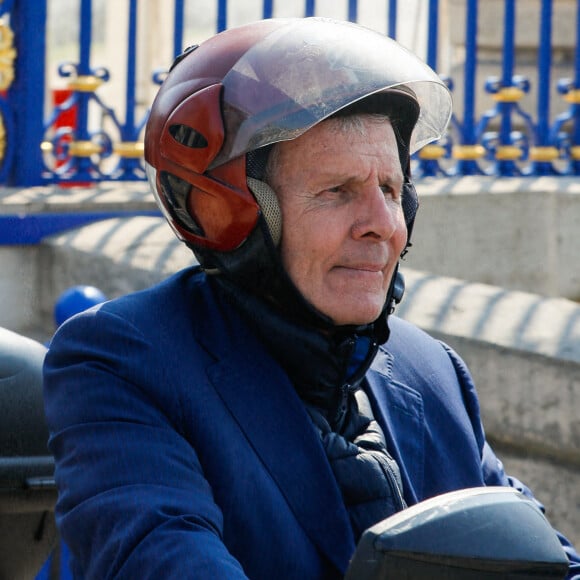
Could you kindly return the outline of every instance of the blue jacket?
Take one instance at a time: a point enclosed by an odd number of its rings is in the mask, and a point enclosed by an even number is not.
[[[81,578],[178,578],[322,579],[342,577],[355,546],[347,514],[318,436],[286,375],[247,328],[231,305],[217,301],[203,275],[192,269],[181,272],[156,287],[112,301],[65,322],[53,340],[45,364],[45,399],[59,490],[57,518],[63,538],[72,550],[74,573]],[[387,438],[387,446],[401,468],[405,497],[408,504],[451,490],[482,485],[520,485],[507,477],[485,440],[473,383],[464,364],[451,350],[404,321],[391,318],[392,336],[368,371],[368,395]]]

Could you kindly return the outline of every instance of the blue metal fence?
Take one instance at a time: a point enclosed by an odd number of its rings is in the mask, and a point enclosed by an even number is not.
[[[78,0],[79,18],[78,58],[75,62],[60,64],[58,74],[68,83],[66,99],[46,110],[45,97],[47,93],[45,64],[47,0],[5,1],[0,7],[0,182],[14,186],[144,179],[142,135],[148,112],[136,102],[136,70],[139,59],[138,46],[140,7],[137,0],[116,4],[117,10],[127,10],[126,53],[126,77],[124,83],[124,103],[111,106],[101,96],[101,86],[113,82],[106,67],[93,63],[91,30],[95,7],[93,0]],[[525,175],[579,175],[580,168],[580,0],[575,1],[575,43],[569,78],[554,78],[553,45],[553,22],[561,3],[555,0],[540,0],[538,5],[537,82],[533,111],[523,105],[523,99],[530,91],[533,83],[518,71],[517,21],[516,0],[503,0],[503,40],[496,75],[480,80],[481,61],[478,40],[478,21],[486,3],[478,0],[464,0],[465,14],[464,62],[462,78],[444,77],[452,90],[461,82],[461,96],[456,98],[457,111],[448,134],[439,142],[426,147],[416,155],[415,174],[423,176],[488,174],[502,176]],[[426,7],[427,31],[425,60],[437,71],[440,48],[440,22],[443,0],[416,0]],[[187,0],[175,0],[163,4],[173,11],[173,55],[177,55],[188,42],[184,35],[186,10],[192,9]],[[396,38],[400,19],[409,3],[395,0],[375,0],[385,7],[387,34]],[[225,0],[216,0],[215,31],[227,28],[232,5]],[[296,16],[326,15],[315,0],[296,1]],[[567,104],[564,111],[552,118],[550,98],[555,87]],[[356,0],[348,0],[344,5],[346,19],[358,22],[361,5]],[[278,16],[274,0],[256,0],[264,18]],[[90,125],[90,107],[98,109],[107,123],[97,127]],[[161,82],[164,74],[151,70],[150,82],[152,86]],[[64,125],[60,121],[67,112],[74,113],[74,124]],[[490,102],[486,110],[480,110],[482,94]],[[118,112],[124,108],[124,119]]]

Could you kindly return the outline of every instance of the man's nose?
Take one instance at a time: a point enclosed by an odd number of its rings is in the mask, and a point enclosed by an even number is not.
[[[366,187],[357,198],[357,206],[353,216],[355,221],[352,226],[352,236],[356,239],[366,238],[381,241],[390,239],[393,235],[404,222],[402,218],[402,208],[399,202],[386,195],[379,186]]]

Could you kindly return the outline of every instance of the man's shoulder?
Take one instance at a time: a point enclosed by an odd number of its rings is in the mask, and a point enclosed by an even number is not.
[[[122,327],[132,328],[144,336],[175,335],[193,326],[196,321],[201,322],[212,309],[212,294],[204,273],[197,268],[191,267],[180,271],[152,286],[117,297],[74,316],[62,326],[84,334],[94,327],[93,332],[105,334],[109,331],[116,332]]]
[[[456,380],[456,371],[447,346],[418,327],[400,318],[392,316],[389,320],[389,326],[391,331],[389,339],[381,349],[391,360],[390,364],[393,378],[397,380],[402,380],[411,384],[421,382],[429,376]]]
[[[392,315],[389,319],[389,324],[390,334],[389,339],[386,345],[388,350],[394,349],[417,348],[441,349],[441,345],[440,341],[436,339],[423,330],[411,323],[403,319]]]
[[[106,312],[126,318],[143,318],[149,313],[153,318],[173,313],[182,315],[183,310],[191,307],[199,297],[204,295],[211,296],[205,274],[198,267],[191,267],[180,271],[149,287],[125,294],[106,303],[103,308]]]
[[[146,289],[126,295],[103,305],[101,311],[105,317],[115,317],[130,325],[145,336],[160,343],[164,340],[167,347],[177,341],[189,344],[196,342],[215,348],[219,344],[220,351],[226,352],[238,339],[243,323],[232,305],[220,295],[211,277],[198,267],[191,267],[178,272],[159,283]]]

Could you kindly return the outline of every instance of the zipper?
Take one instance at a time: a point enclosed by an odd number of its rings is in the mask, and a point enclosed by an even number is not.
[[[344,383],[340,388],[340,395],[339,404],[337,410],[335,414],[333,423],[336,428],[336,432],[340,432],[348,407],[348,398],[349,392],[352,387],[351,383]]]
[[[387,452],[388,459],[386,463],[386,473],[388,482],[393,496],[397,505],[398,509],[397,511],[400,511],[408,507],[403,497],[401,489],[399,485],[398,480],[394,471],[391,466],[390,461],[394,461],[385,449],[386,454]]]

